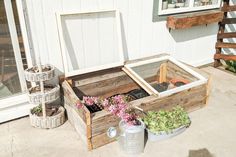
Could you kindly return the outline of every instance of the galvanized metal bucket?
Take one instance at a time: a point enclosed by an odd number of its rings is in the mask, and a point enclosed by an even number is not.
[[[120,121],[119,126],[120,131],[120,135],[118,139],[118,140],[121,150],[127,154],[138,154],[143,152],[144,148],[144,135],[145,125],[142,121],[141,124],[142,125],[132,126],[127,124],[123,121]]]

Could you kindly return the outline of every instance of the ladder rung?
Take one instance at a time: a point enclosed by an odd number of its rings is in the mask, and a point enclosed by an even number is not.
[[[229,43],[217,42],[215,46],[217,48],[231,48],[236,49],[236,43]]]
[[[229,12],[236,11],[236,5],[229,6],[225,5],[221,8],[221,11],[225,12]]]
[[[236,22],[236,18],[226,18],[224,19],[223,19],[221,23],[224,24],[235,24]]]
[[[228,33],[218,33],[217,37],[218,39],[229,38],[236,38],[236,32],[230,32]]]
[[[215,54],[214,57],[214,59],[219,60],[217,59],[230,60],[236,60],[236,55],[232,55],[220,54]]]

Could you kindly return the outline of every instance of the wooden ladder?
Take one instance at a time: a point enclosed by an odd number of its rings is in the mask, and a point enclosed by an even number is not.
[[[223,39],[232,38],[236,38],[236,31],[234,32],[225,32],[225,25],[230,24],[236,24],[236,18],[228,18],[227,16],[228,12],[236,11],[236,5],[229,5],[229,0],[223,0],[223,5],[221,9],[222,12],[224,12],[224,17],[222,21],[220,22],[219,23],[219,30],[217,36],[217,41],[215,46],[216,50],[216,52],[214,56],[214,66],[217,67],[220,65],[221,65],[220,60],[220,59],[227,60],[236,60],[236,55],[230,55],[222,54],[222,48],[227,48],[236,49],[236,43],[227,43],[223,41]]]

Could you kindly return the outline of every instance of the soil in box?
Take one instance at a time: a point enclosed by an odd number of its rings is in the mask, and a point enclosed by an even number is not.
[[[93,96],[97,97],[108,98],[117,95],[125,95],[128,99],[129,101],[133,101],[139,99],[149,96],[149,95],[146,91],[142,89],[127,75],[122,71],[116,69],[116,72],[112,71],[108,73],[105,69],[105,74],[101,76],[93,76],[95,74],[88,74],[92,76],[85,75],[79,77],[86,78],[91,78],[92,82],[89,81],[89,79],[81,79],[77,81],[75,79],[74,84],[76,85],[72,88],[77,97],[81,100],[83,99],[83,96]],[[92,113],[98,112],[103,110],[102,106],[98,106],[97,104],[89,105],[85,104],[87,109]]]
[[[60,113],[58,110],[60,106],[48,105],[46,105],[46,116],[54,116]],[[41,105],[37,106],[32,109],[31,110],[31,114],[34,114],[41,117],[43,116],[42,109]]]
[[[37,87],[32,87],[29,91],[30,94],[41,92],[40,86],[35,86]],[[45,93],[53,89],[55,86],[51,85],[44,85],[44,91]]]
[[[33,67],[29,69],[28,68],[28,72],[37,73],[39,72],[39,68],[36,66]],[[51,67],[49,66],[42,66],[42,72],[46,72],[51,70]]]

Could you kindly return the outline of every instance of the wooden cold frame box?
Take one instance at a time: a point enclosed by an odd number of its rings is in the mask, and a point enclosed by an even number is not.
[[[117,94],[126,94],[132,91],[143,91],[144,95],[129,102],[130,106],[136,106],[146,111],[152,110],[169,109],[177,105],[183,106],[188,111],[192,111],[198,108],[203,107],[206,102],[208,95],[207,80],[200,74],[169,56],[157,56],[140,60],[124,62],[120,29],[119,12],[113,10],[109,11],[104,11],[84,13],[57,13],[58,28],[65,71],[65,76],[61,81],[62,87],[64,94],[64,103],[70,123],[74,126],[81,138],[90,150],[94,149],[109,143],[116,139],[107,137],[107,130],[111,127],[118,127],[119,119],[104,110],[93,112],[86,106],[79,109],[75,106],[84,95],[93,96],[97,96],[107,98]],[[101,44],[102,40],[98,40],[102,36],[95,36],[89,40],[95,45],[98,43],[100,49],[81,48],[77,42],[82,41],[86,44],[86,40],[85,34],[90,32],[94,27],[104,34],[108,31],[114,36],[108,39],[113,40],[118,45]],[[156,90],[154,86],[164,82],[170,82],[173,78],[178,79],[183,79],[188,80],[188,83],[179,87],[174,87],[162,92]],[[87,62],[80,64],[81,58],[92,57],[94,51],[101,56],[106,56],[107,60],[103,58],[96,57],[99,61],[92,64],[86,64]],[[102,25],[110,25],[113,29],[102,29]],[[77,27],[77,32],[70,32],[69,27]],[[78,26],[74,23],[78,19]],[[62,31],[64,26],[67,31]],[[79,53],[78,57],[74,52]],[[86,27],[81,27],[81,25],[86,25]],[[88,30],[88,25],[91,25]],[[72,47],[74,45],[79,47]],[[66,16],[69,16],[67,20]],[[82,32],[83,34],[79,36]]]

